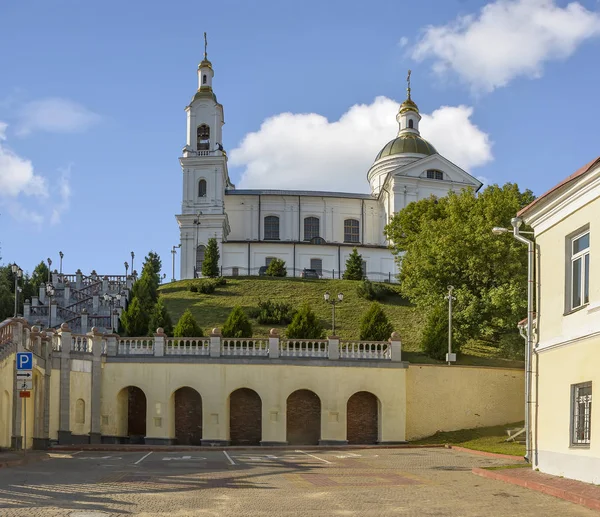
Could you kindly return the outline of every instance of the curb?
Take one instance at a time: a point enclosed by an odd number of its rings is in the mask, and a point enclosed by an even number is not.
[[[492,471],[480,468],[473,468],[472,471],[475,475],[508,483],[536,491],[568,501],[595,510],[600,510],[600,499],[582,496],[575,493],[539,482],[515,478],[501,473],[500,471]]]
[[[508,455],[504,454],[481,451],[453,445],[448,445],[447,447],[457,451],[470,453],[476,455],[499,459],[515,460],[518,461],[526,462],[525,458],[522,456]]]
[[[0,461],[0,468],[6,468],[22,466],[50,459],[47,454],[22,455],[22,457],[5,461]]]

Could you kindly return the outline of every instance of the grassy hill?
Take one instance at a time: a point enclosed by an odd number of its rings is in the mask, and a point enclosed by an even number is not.
[[[299,305],[303,302],[308,302],[319,318],[324,328],[331,331],[332,313],[331,305],[324,301],[323,294],[328,290],[334,297],[341,291],[344,295],[344,301],[336,307],[336,334],[343,339],[359,339],[360,319],[371,303],[359,297],[356,292],[357,281],[341,280],[305,280],[297,278],[238,277],[227,279],[227,284],[209,295],[188,291],[193,280],[185,280],[160,286],[160,294],[175,324],[185,310],[189,308],[201,327],[208,333],[213,327],[221,327],[234,306],[239,305],[246,310],[257,306],[259,301],[271,300]],[[381,303],[394,328],[401,336],[404,357],[411,362],[432,363],[438,362],[422,355],[419,351],[419,346],[422,318],[418,310],[400,296],[393,296]],[[496,366],[522,366],[522,362],[504,360],[497,357],[497,349],[480,344],[464,348],[460,363]],[[270,328],[277,327],[283,332],[286,327],[274,325],[260,325],[253,319],[254,337],[267,336]]]

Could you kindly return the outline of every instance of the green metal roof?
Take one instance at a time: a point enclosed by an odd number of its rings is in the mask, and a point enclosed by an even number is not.
[[[401,135],[387,143],[377,156],[375,161],[385,157],[398,154],[409,153],[422,154],[427,156],[437,154],[436,149],[428,142],[419,136],[413,133],[407,133],[402,135]]]

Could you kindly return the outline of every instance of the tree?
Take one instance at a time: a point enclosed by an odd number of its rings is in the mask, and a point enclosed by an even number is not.
[[[248,338],[252,337],[252,326],[246,314],[240,306],[235,306],[232,310],[223,326],[222,331],[223,337],[236,338]]]
[[[180,318],[177,323],[175,327],[173,332],[175,337],[203,337],[203,331],[197,323],[189,309],[187,309]]]
[[[371,304],[369,309],[364,315],[361,321],[360,330],[360,339],[362,340],[385,341],[389,339],[393,331],[393,328],[380,304],[376,302]]]
[[[144,272],[139,280],[134,283],[132,290],[132,297],[137,299],[142,307],[149,313],[158,300],[158,285],[152,275]]]
[[[500,340],[518,335],[517,324],[526,312],[527,260],[525,247],[509,236],[494,236],[490,230],[495,226],[510,227],[510,220],[523,207],[535,199],[530,191],[521,192],[516,184],[509,183],[501,187],[496,185],[488,187],[477,196],[470,188],[439,199],[433,197],[412,203],[394,216],[385,231],[400,266],[400,289],[432,322],[434,317],[431,313],[443,307],[448,285],[453,285],[456,302],[454,306],[453,339],[457,346],[469,339],[475,338],[497,344]]]
[[[31,284],[36,294],[39,290],[39,286],[43,283],[46,283],[49,275],[49,271],[48,267],[44,261],[42,261],[35,267],[31,277]]]
[[[162,327],[164,331],[167,335],[172,335],[173,331],[173,327],[171,318],[163,302],[162,298],[159,298],[152,310],[149,321],[148,333],[151,335],[156,332],[157,328]]]
[[[300,308],[292,320],[286,331],[286,337],[293,339],[319,339],[323,337],[323,328],[315,314],[311,309],[309,305],[305,303]]]
[[[342,277],[347,280],[362,280],[364,275],[363,274],[363,265],[362,256],[358,253],[357,248],[353,248],[353,250],[349,256],[346,262],[346,269]]]
[[[448,313],[440,306],[432,309],[429,313],[425,324],[423,330],[421,338],[421,349],[426,355],[434,359],[444,360],[448,349]],[[455,354],[460,352],[460,342],[453,342],[452,350]]]
[[[122,314],[120,319],[124,330],[127,336],[143,336],[147,335],[149,323],[149,317],[148,313],[141,305],[137,297],[134,297],[126,309]]]
[[[265,272],[266,276],[279,277],[284,277],[288,274],[285,266],[286,262],[281,259],[277,258],[273,258],[269,264]]]
[[[206,247],[204,260],[202,264],[202,275],[207,277],[214,278],[219,276],[219,262],[220,256],[217,241],[215,237],[208,239],[207,247]]]

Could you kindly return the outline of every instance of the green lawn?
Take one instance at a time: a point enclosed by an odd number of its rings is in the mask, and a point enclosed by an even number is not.
[[[336,334],[343,339],[359,339],[360,319],[372,303],[356,295],[357,281],[342,280],[253,277],[227,278],[227,285],[220,287],[211,295],[190,292],[188,288],[193,279],[162,285],[160,291],[174,324],[188,307],[201,327],[208,333],[213,327],[221,327],[234,306],[239,305],[246,310],[265,300],[283,301],[299,305],[303,302],[308,302],[316,313],[327,332],[331,333],[332,307],[323,300],[323,293],[328,290],[334,297],[341,291],[344,295],[344,301],[336,307]],[[401,336],[404,359],[414,363],[439,364],[421,353],[419,347],[422,318],[418,310],[400,296],[394,296],[381,303],[394,328]],[[515,367],[522,367],[523,363],[499,358],[497,349],[483,345],[465,347],[458,364]],[[253,321],[254,337],[267,336],[272,325],[260,325]],[[282,333],[286,328],[279,326]]]
[[[524,456],[525,452],[525,446],[514,442],[504,442],[508,436],[505,430],[523,427],[523,422],[519,422],[500,426],[485,427],[470,429],[466,429],[448,432],[439,432],[432,436],[415,441],[411,443],[424,445],[443,444],[454,445],[476,450],[501,454],[520,456]]]

